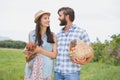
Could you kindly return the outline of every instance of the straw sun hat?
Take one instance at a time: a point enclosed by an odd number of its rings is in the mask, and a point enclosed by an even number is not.
[[[37,12],[34,17],[34,22],[36,23],[40,16],[42,16],[44,14],[48,14],[50,17],[50,12],[46,12],[46,11],[41,10]]]
[[[76,39],[72,41],[71,40],[69,49],[70,53],[70,56],[76,57],[77,58],[81,60],[81,59],[90,57],[93,51],[93,49],[83,41],[79,39]],[[75,50],[70,49],[72,48],[75,47]]]

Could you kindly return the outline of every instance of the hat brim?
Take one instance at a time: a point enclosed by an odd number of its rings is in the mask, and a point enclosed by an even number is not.
[[[35,19],[34,22],[36,23],[39,18],[40,17],[45,14],[46,14],[50,16],[50,13],[48,12],[43,12],[39,14],[38,15]]]

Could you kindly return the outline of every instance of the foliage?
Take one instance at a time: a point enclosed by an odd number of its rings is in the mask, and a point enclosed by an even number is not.
[[[111,36],[112,40],[111,41],[107,41],[107,40],[103,43],[101,43],[99,39],[96,40],[98,41],[93,43],[94,55],[95,55],[93,59],[94,62],[99,62],[100,61],[104,63],[118,65],[120,65],[120,34],[118,35],[113,35]]]
[[[18,41],[8,40],[3,40],[5,41],[0,41],[0,47],[5,48],[15,48],[19,49],[24,48],[26,43],[22,41]]]
[[[98,41],[93,43],[94,56],[93,61],[96,62],[97,62],[102,59],[102,56],[104,52],[105,44],[101,43],[99,39],[96,40]]]
[[[120,33],[119,35],[115,35],[111,36],[112,40],[109,45],[106,51],[106,52],[112,56],[112,59],[115,65],[116,65],[120,64]]]

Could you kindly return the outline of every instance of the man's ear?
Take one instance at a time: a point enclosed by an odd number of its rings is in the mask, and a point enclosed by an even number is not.
[[[69,15],[66,15],[65,18],[67,20],[69,20]]]

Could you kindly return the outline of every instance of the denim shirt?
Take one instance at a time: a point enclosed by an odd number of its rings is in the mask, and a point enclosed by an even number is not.
[[[48,77],[52,75],[53,67],[53,59],[42,54],[41,53],[42,62],[42,66],[43,78],[44,78]],[[42,39],[43,43],[41,47],[45,50],[50,51],[52,51],[52,43],[48,43],[47,41],[47,37],[45,34]],[[35,58],[34,58],[29,62],[31,66],[31,69],[26,68],[28,67],[25,68],[25,72],[27,76],[31,76],[30,75],[32,71],[33,61],[34,63]],[[34,30],[30,32],[30,37],[29,35],[30,42],[35,42],[35,31]],[[36,54],[36,56],[37,56],[37,55]]]

